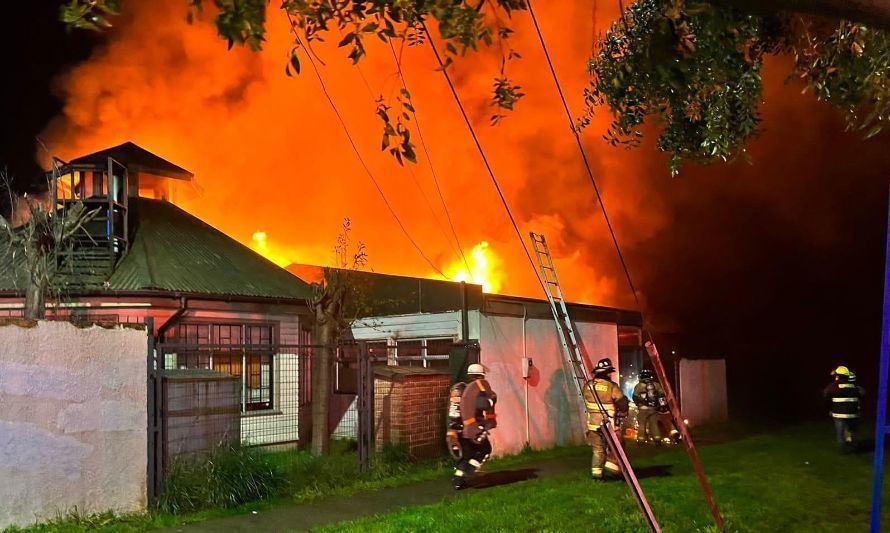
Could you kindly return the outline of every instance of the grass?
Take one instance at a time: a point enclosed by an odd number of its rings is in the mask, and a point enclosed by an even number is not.
[[[871,454],[841,456],[835,450],[830,426],[821,424],[793,428],[775,433],[756,435],[746,439],[701,447],[700,453],[727,523],[727,531],[752,532],[867,531],[870,500]],[[399,512],[336,525],[317,530],[321,532],[439,532],[458,524],[463,531],[590,531],[635,532],[647,530],[635,503],[623,482],[595,483],[586,477],[586,468],[579,468],[576,473],[463,493],[436,504],[406,508]],[[650,455],[635,454],[634,466],[641,473],[643,488],[664,531],[689,532],[710,532],[715,530],[695,477],[683,450],[672,449]],[[629,445],[631,455],[638,451]]]
[[[157,529],[271,508],[275,506],[306,503],[327,497],[347,497],[353,494],[448,477],[453,467],[451,460],[412,461],[403,447],[388,447],[376,454],[370,471],[360,475],[356,473],[356,454],[353,442],[346,441],[332,443],[331,455],[319,459],[302,450],[267,452],[249,448],[216,450],[206,462],[175,462],[168,476],[166,493],[160,502],[162,511],[145,514],[119,515],[108,513],[85,515],[75,509],[54,519],[26,528],[8,528],[3,533],[80,533],[90,531],[109,533],[127,533]],[[532,461],[581,453],[581,447],[536,451],[526,450],[519,454],[491,460],[492,467],[507,467]]]

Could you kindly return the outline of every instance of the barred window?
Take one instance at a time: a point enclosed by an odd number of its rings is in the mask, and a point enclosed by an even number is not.
[[[395,344],[395,355],[394,362],[396,366],[411,366],[448,370],[450,349],[454,342],[452,337],[447,338],[399,339]],[[367,343],[374,362],[382,362],[386,360],[386,353],[387,345],[386,341],[375,341]]]
[[[274,408],[273,373],[275,326],[269,324],[214,323],[185,323],[172,327],[166,340],[181,345],[174,358],[168,358],[167,368],[210,369],[241,378],[242,386],[242,412],[266,410]]]

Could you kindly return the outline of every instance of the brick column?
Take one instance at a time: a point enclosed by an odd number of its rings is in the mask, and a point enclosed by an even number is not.
[[[444,428],[449,379],[448,373],[429,369],[410,367],[382,367],[375,370],[375,430],[376,446],[379,451],[386,444],[405,444],[414,458],[431,458],[441,455],[444,448]]]

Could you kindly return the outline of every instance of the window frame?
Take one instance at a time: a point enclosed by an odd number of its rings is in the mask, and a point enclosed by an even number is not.
[[[177,366],[182,368],[179,364],[179,357],[187,357],[185,368],[214,370],[241,378],[241,414],[243,415],[276,410],[275,366],[275,351],[279,344],[280,322],[274,321],[241,320],[229,319],[184,319],[171,328],[170,336],[165,335],[166,342],[194,345],[197,349],[193,353],[177,354]],[[264,335],[260,334],[260,344],[253,345],[247,342],[250,328],[268,328],[268,339],[263,339]],[[221,370],[214,362],[215,355],[220,361],[226,357],[228,370]],[[196,335],[190,337],[187,333],[185,338],[180,337],[180,333],[184,328],[186,332],[195,328]],[[221,342],[223,328],[228,328],[227,342]],[[237,328],[238,334],[236,342],[233,342],[232,328]],[[202,327],[206,327],[207,337],[201,335]],[[258,373],[251,370],[255,364],[258,368]],[[206,351],[201,349],[202,345],[209,347]],[[249,384],[255,379],[256,386]],[[232,371],[237,366],[238,374]]]

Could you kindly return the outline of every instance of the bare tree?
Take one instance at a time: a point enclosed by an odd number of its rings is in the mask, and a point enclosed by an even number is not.
[[[354,317],[347,316],[349,308],[357,308],[361,290],[355,275],[356,271],[364,267],[368,261],[364,242],[357,242],[354,251],[350,241],[351,221],[347,218],[343,223],[335,248],[336,266],[323,268],[323,281],[313,284],[313,294],[307,303],[315,315],[316,327],[318,332],[320,348],[316,353],[312,368],[312,454],[321,455],[328,453],[330,440],[329,422],[330,396],[332,389],[332,377],[336,350],[342,334],[353,323]]]
[[[59,252],[71,245],[71,238],[83,229],[83,225],[96,215],[96,211],[88,212],[81,202],[70,203],[62,210],[53,205],[51,199],[25,194],[20,196],[14,193],[9,176],[5,171],[0,171],[0,188],[5,191],[9,199],[10,213],[8,220],[0,216],[0,256],[8,266],[5,275],[15,283],[24,285],[25,298],[24,317],[31,319],[45,318],[47,296],[52,293],[58,293],[60,288]]]

